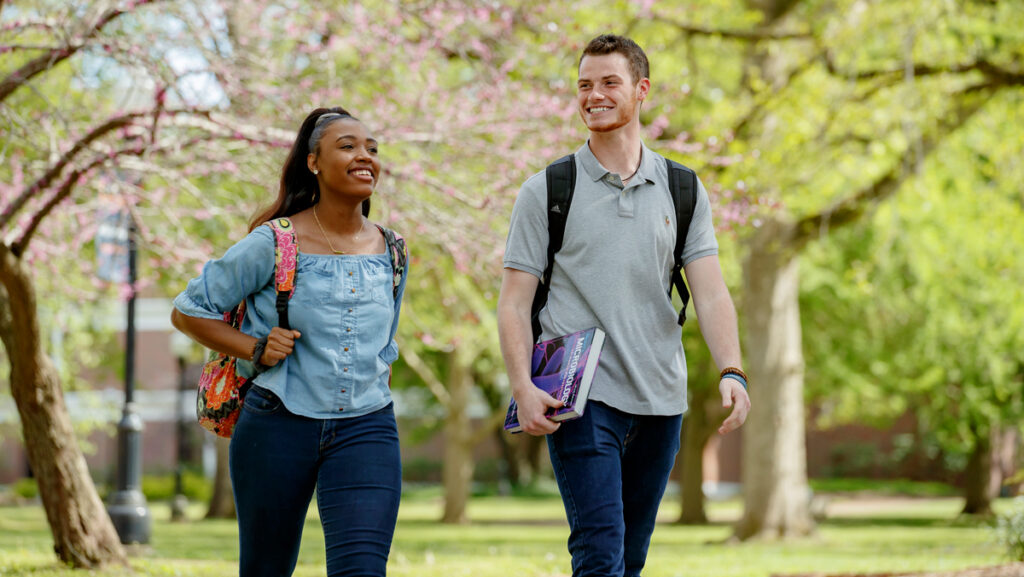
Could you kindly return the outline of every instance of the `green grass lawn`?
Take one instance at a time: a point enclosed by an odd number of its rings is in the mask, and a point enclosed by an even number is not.
[[[955,497],[926,498],[832,497],[829,510],[835,513],[812,538],[779,543],[727,543],[731,523],[741,512],[740,502],[709,503],[710,526],[686,527],[670,524],[680,510],[678,500],[666,499],[651,546],[645,577],[768,577],[775,574],[807,572],[844,573],[952,569],[1001,563],[1007,560],[984,523],[956,518],[962,501]],[[555,496],[526,498],[478,497],[470,505],[471,525],[447,526],[437,523],[442,507],[435,491],[412,491],[403,501],[388,570],[393,577],[506,577],[512,575],[527,577],[567,576],[571,573],[565,543],[568,531],[560,501]],[[163,503],[150,504],[154,520],[152,544],[132,550],[132,571],[92,572],[89,576],[227,576],[237,574],[236,528],[233,521],[202,521],[200,505],[189,510],[193,521],[181,524],[168,523],[169,508]],[[0,576],[69,577],[83,575],[57,565],[42,508],[36,507],[0,508]],[[301,577],[324,576],[323,540],[315,507],[311,507],[296,575]]]

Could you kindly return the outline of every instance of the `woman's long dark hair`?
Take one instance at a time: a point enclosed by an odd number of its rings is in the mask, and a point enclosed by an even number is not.
[[[324,114],[336,113],[357,120],[342,107],[316,108],[304,120],[283,167],[278,196],[273,205],[258,212],[250,222],[250,232],[267,221],[277,218],[291,216],[311,207],[319,201],[319,186],[316,176],[308,169],[307,158],[310,152],[309,140],[316,126],[317,120]],[[368,216],[370,207],[370,199],[363,200],[362,210],[363,216]]]

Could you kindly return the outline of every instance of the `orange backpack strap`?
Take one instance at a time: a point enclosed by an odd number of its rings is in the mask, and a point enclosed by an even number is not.
[[[294,288],[297,259],[297,243],[293,225],[288,218],[278,218],[267,222],[275,236],[275,262],[274,281],[277,294],[276,305],[279,319],[278,326],[283,328],[290,329],[288,314],[288,301],[294,293]]]

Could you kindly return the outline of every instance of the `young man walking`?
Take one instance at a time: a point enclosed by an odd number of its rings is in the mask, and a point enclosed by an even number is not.
[[[643,51],[632,39],[606,34],[591,40],[580,58],[577,97],[578,112],[589,131],[589,140],[575,152],[576,180],[562,245],[554,257],[547,304],[539,315],[543,340],[597,326],[606,332],[607,338],[583,417],[557,424],[544,416],[546,410],[561,403],[532,384],[529,376],[532,351],[531,305],[547,263],[549,233],[546,177],[541,172],[523,183],[513,211],[504,260],[504,271],[498,310],[501,345],[523,429],[532,435],[547,435],[549,453],[571,529],[568,542],[574,577],[637,577],[643,569],[656,515],[679,445],[682,414],[687,410],[686,367],[677,315],[668,292],[676,237],[676,217],[665,159],[647,148],[641,141],[639,111],[650,90],[648,61]],[[703,336],[722,375],[719,384],[724,406],[734,408],[718,431],[723,434],[742,426],[750,407],[741,362],[735,309],[721,273],[707,192],[697,180],[695,206],[686,237],[682,260]]]

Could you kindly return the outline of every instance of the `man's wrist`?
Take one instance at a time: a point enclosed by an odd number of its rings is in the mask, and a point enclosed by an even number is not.
[[[727,367],[720,372],[720,380],[728,378],[738,381],[743,386],[745,390],[748,388],[748,383],[746,374],[740,369],[736,367]]]
[[[510,389],[513,397],[517,397],[530,389],[536,388],[530,376],[518,378],[510,378]]]

